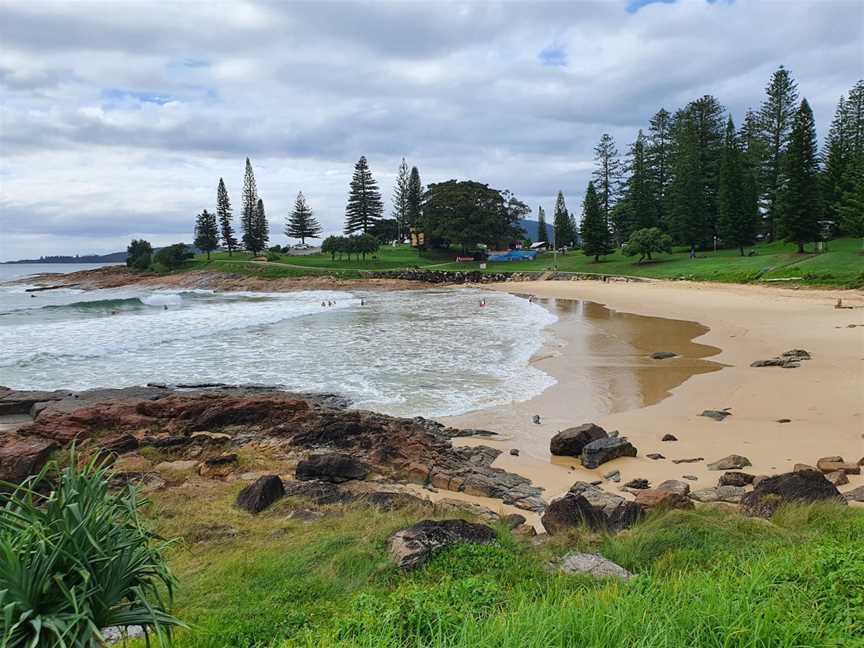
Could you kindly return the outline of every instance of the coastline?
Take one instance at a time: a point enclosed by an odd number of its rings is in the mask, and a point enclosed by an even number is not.
[[[621,483],[640,476],[654,483],[693,475],[692,489],[714,487],[721,472],[707,470],[707,464],[730,454],[743,454],[754,464],[745,471],[758,475],[791,471],[795,463],[815,464],[818,458],[837,454],[854,463],[864,454],[864,295],[859,291],[790,290],[739,285],[644,282],[638,284],[546,281],[485,286],[490,289],[549,298],[592,301],[615,311],[665,319],[698,320],[704,330],[691,343],[718,348],[719,353],[709,359],[724,366],[720,370],[696,374],[671,390],[671,396],[652,404],[614,409],[594,421],[572,412],[565,421],[559,416],[544,417],[540,408],[546,405],[551,391],[567,392],[568,375],[551,365],[546,367],[560,383],[532,401],[446,419],[449,424],[493,429],[511,438],[483,442],[505,450],[493,465],[525,475],[544,490],[547,501],[565,491],[577,480],[591,481],[612,470],[621,470]],[[638,457],[613,460],[594,470],[583,469],[576,458],[537,456],[536,451],[513,456],[506,450],[519,445],[527,427],[531,433],[531,448],[546,443],[558,430],[591,421],[629,438],[639,450]],[[776,367],[752,368],[750,362],[775,356],[791,348],[806,348],[814,357],[795,370]],[[703,410],[731,408],[732,415],[720,422],[699,415]],[[862,475],[849,475],[849,484],[840,488],[842,492],[863,484]],[[703,456],[703,461],[675,465],[670,460]],[[532,425],[527,412],[541,414],[541,425]],[[650,453],[663,453],[667,459],[653,461],[645,456]],[[678,441],[661,443],[660,438],[670,432]],[[562,359],[573,358],[574,349],[563,348]],[[834,309],[838,297],[852,309]],[[462,445],[476,445],[477,439],[461,439]]]

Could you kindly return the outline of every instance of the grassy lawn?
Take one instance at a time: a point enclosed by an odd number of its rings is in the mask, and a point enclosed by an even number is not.
[[[183,539],[172,551],[171,562],[179,581],[175,612],[193,628],[176,633],[177,648],[326,646],[359,647],[525,647],[646,648],[864,646],[864,551],[864,511],[835,505],[784,508],[770,523],[715,509],[658,513],[631,530],[613,537],[584,530],[538,545],[516,539],[502,526],[497,543],[485,546],[457,546],[439,554],[430,564],[414,573],[402,574],[388,560],[385,543],[389,534],[421,518],[418,511],[386,513],[360,507],[320,507],[330,515],[309,524],[286,518],[287,512],[304,504],[285,500],[255,517],[231,506],[240,484],[193,481],[183,488],[159,493],[149,515],[161,535]],[[561,575],[545,569],[549,561],[574,549],[601,553],[637,575],[627,584]]]
[[[678,249],[670,254],[659,254],[653,262],[637,263],[635,258],[616,252],[597,263],[577,250],[557,257],[557,268],[561,271],[597,274],[637,276],[664,279],[746,283],[776,280],[780,283],[829,286],[864,287],[864,259],[860,240],[845,238],[829,242],[827,251],[819,254],[810,245],[806,254],[798,254],[794,245],[781,242],[753,246],[753,256],[740,256],[737,250],[699,252],[696,259],[690,259],[687,249]],[[329,255],[281,256],[274,262],[253,262],[248,253],[214,253],[209,263],[203,255],[186,264],[183,270],[212,270],[268,278],[307,276],[322,273],[351,278],[359,277],[361,271],[394,270],[417,267],[439,270],[479,270],[479,263],[458,263],[450,261],[456,254],[440,252],[420,256],[417,251],[407,246],[391,247],[381,247],[377,254],[364,260],[355,258],[333,260]],[[554,268],[555,259],[551,253],[545,253],[533,261],[488,263],[485,272],[545,271]]]

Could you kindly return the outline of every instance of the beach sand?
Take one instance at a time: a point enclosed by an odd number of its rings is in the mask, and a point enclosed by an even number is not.
[[[621,470],[621,484],[636,477],[647,478],[654,485],[663,480],[694,476],[693,489],[715,486],[721,473],[709,471],[706,464],[731,454],[745,455],[754,464],[744,470],[753,474],[775,474],[792,470],[795,463],[814,464],[822,456],[839,455],[854,463],[864,456],[864,292],[799,290],[737,285],[650,282],[545,281],[494,285],[492,289],[535,295],[559,314],[560,321],[551,328],[556,340],[535,357],[534,363],[557,379],[559,383],[532,400],[448,418],[446,424],[487,429],[504,435],[502,440],[462,439],[458,443],[494,445],[504,451],[494,465],[525,475],[546,489],[547,500],[565,492],[575,480],[591,481],[612,470]],[[583,469],[576,458],[550,457],[547,443],[558,430],[592,421],[629,438],[640,451],[636,458],[620,458],[593,470]],[[586,337],[601,345],[605,334],[617,338],[618,344],[601,346],[578,345],[573,323],[560,308],[561,300],[570,300],[568,308],[596,309],[598,334]],[[813,357],[796,369],[750,367],[752,361],[773,357],[793,348],[807,349]],[[730,408],[732,415],[720,422],[699,415],[704,410]],[[683,357],[666,360],[650,360],[652,351],[675,351]],[[844,492],[864,483],[861,475],[850,475]],[[672,459],[704,457],[702,462],[675,464]],[[675,443],[659,441],[668,432],[679,438]],[[834,309],[838,297],[852,309]],[[649,453],[663,453],[665,460],[647,459]],[[619,484],[605,483],[604,488],[616,492]],[[532,423],[533,414],[541,415],[541,425]],[[594,378],[585,384],[585,366]],[[661,319],[629,318],[627,313]],[[509,448],[519,449],[519,456],[510,456]],[[610,357],[603,349],[617,349]]]

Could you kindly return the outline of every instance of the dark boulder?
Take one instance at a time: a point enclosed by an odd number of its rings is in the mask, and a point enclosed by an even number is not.
[[[340,483],[351,480],[363,480],[368,474],[368,469],[366,465],[350,456],[342,453],[329,453],[325,454],[313,455],[306,459],[299,462],[295,471],[296,478],[302,481],[313,480],[321,480],[336,483]]]
[[[121,432],[111,435],[99,440],[98,445],[104,450],[120,454],[138,449],[139,445],[138,439],[130,434]]]
[[[744,495],[741,500],[741,509],[747,515],[766,518],[771,517],[781,505],[792,502],[800,502],[807,503],[821,501],[834,501],[845,504],[845,500],[838,489],[819,471],[804,470],[777,475],[761,480],[755,487],[753,491]]]
[[[281,479],[275,475],[267,475],[261,477],[252,484],[243,489],[238,495],[236,502],[237,506],[251,513],[256,514],[264,510],[276,501],[284,496],[285,492]]]
[[[543,525],[549,535],[554,535],[585,525],[592,529],[599,529],[605,527],[605,523],[602,513],[598,512],[584,496],[573,493],[568,493],[563,496],[553,500],[547,507],[541,519]]]
[[[726,417],[731,416],[731,412],[724,410],[704,410],[700,416],[710,418],[717,421],[722,422]]]
[[[724,471],[740,469],[752,465],[749,459],[743,456],[732,454],[707,465],[708,470],[716,471],[717,470],[724,470]]]
[[[735,471],[726,472],[718,479],[718,486],[743,486],[752,484],[755,476],[747,473]]]
[[[636,490],[649,489],[650,485],[648,480],[643,478],[637,478],[629,481],[624,484],[624,488],[638,489]]]
[[[496,538],[495,530],[485,525],[471,523],[458,519],[436,521],[424,520],[406,529],[398,531],[387,540],[391,557],[402,570],[414,569],[426,563],[436,551],[448,546],[461,543],[486,544],[493,542]]]
[[[658,351],[660,352],[655,352],[651,354],[651,358],[657,360],[661,360],[673,358],[678,356],[678,354],[674,352],[664,351]]]
[[[616,438],[604,438],[598,439],[589,443],[583,448],[581,456],[581,462],[584,467],[591,469],[596,468],[600,465],[619,457],[634,457],[638,454],[636,448],[624,437]]]
[[[594,441],[608,437],[607,432],[603,428],[592,423],[587,423],[582,425],[566,429],[558,433],[551,439],[550,446],[551,455],[566,456],[579,456],[586,445]]]
[[[665,434],[661,439],[661,441],[666,442],[673,442],[678,440],[677,437],[672,434]]]

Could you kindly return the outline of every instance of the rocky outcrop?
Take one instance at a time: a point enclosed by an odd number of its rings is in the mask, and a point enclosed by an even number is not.
[[[614,578],[627,581],[633,576],[624,568],[598,554],[571,553],[563,556],[558,564],[558,571],[565,574],[571,575],[575,574],[589,576],[596,578]]]
[[[624,437],[611,437],[598,439],[589,443],[583,448],[581,456],[581,463],[586,468],[593,469],[604,463],[620,457],[635,457],[637,454],[637,449]]]
[[[690,491],[690,485],[679,480],[666,480],[657,486],[656,490],[671,492],[684,496],[688,495]]]
[[[470,523],[459,519],[437,521],[424,520],[406,529],[398,531],[388,539],[388,548],[392,559],[402,570],[412,570],[423,565],[440,549],[459,543],[486,544],[493,542],[496,538],[494,530],[486,525]]]
[[[458,430],[421,418],[398,418],[370,412],[344,409],[344,400],[330,395],[319,396],[279,391],[270,386],[223,386],[174,389],[159,385],[145,387],[93,390],[66,395],[59,399],[32,405],[36,414],[33,422],[20,427],[21,436],[44,439],[62,446],[78,440],[94,450],[104,446],[119,454],[136,445],[154,447],[176,459],[194,457],[200,462],[225,453],[230,448],[262,443],[280,448],[292,455],[339,453],[348,455],[384,478],[498,499],[520,508],[540,512],[545,507],[540,490],[527,479],[491,465],[500,452],[490,447],[454,448],[452,438],[491,434],[480,430]],[[14,402],[14,393],[4,392],[5,397]]]
[[[835,501],[845,504],[846,501],[835,486],[829,482],[821,472],[804,470],[802,471],[786,473],[761,480],[750,493],[746,493],[741,499],[741,509],[747,515],[766,518],[771,517],[781,505],[792,502],[800,502],[809,503],[819,501]]]
[[[22,391],[14,390],[4,387],[0,387],[0,416],[15,415],[26,415],[31,414],[33,408],[37,403],[41,403],[60,400],[70,396],[71,392],[61,390],[55,391]]]
[[[744,487],[731,485],[723,485],[712,488],[698,490],[690,493],[690,498],[702,503],[713,502],[739,503],[742,497],[746,492]]]
[[[758,360],[751,363],[751,367],[769,367],[796,368],[800,366],[800,362],[806,360],[810,360],[811,356],[806,350],[800,349],[793,349],[783,353],[781,356],[763,360]]]
[[[864,485],[863,485],[843,493],[843,497],[848,501],[859,502],[864,502]]]
[[[16,435],[11,435],[4,440],[0,436],[0,481],[19,484],[29,476],[38,473],[49,459],[52,451],[59,446],[54,441],[37,437],[23,437]]]
[[[708,464],[707,469],[714,471],[722,470],[724,471],[740,469],[752,465],[748,458],[738,455],[733,454]]]
[[[816,465],[817,469],[826,474],[839,471],[848,474],[860,474],[862,468],[857,463],[845,462],[841,456],[831,456],[818,459]]]
[[[301,481],[314,480],[328,481],[334,483],[340,483],[351,480],[364,480],[368,474],[368,467],[361,462],[348,455],[340,453],[313,454],[308,458],[300,461],[297,465],[295,472],[296,478]]]
[[[687,496],[678,493],[670,490],[649,489],[636,492],[635,503],[644,509],[657,509],[672,508],[685,510],[694,508],[693,504]]]
[[[587,444],[599,439],[607,438],[610,435],[601,427],[592,423],[587,423],[576,427],[572,427],[557,433],[550,441],[550,454],[560,456],[571,456],[576,457],[580,455]]]
[[[286,494],[281,479],[276,475],[267,475],[261,477],[252,484],[243,489],[238,495],[236,502],[237,506],[251,513],[256,514],[267,508]]]
[[[544,528],[549,535],[556,535],[585,525],[592,529],[597,529],[603,526],[602,515],[596,512],[589,502],[584,496],[572,493],[568,493],[563,496],[555,499],[549,504],[541,519]]]

